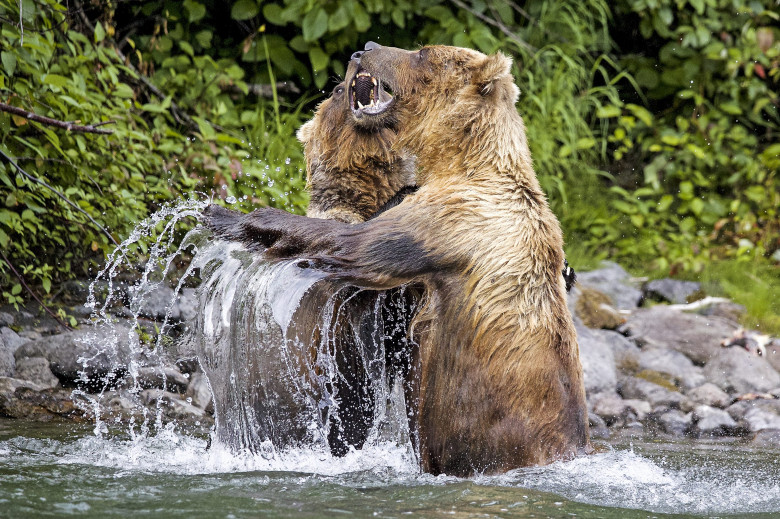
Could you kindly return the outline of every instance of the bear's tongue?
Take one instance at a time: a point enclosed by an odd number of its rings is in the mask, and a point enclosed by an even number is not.
[[[361,75],[355,78],[355,83],[353,88],[355,101],[354,109],[363,108],[358,103],[364,106],[363,107],[371,105],[374,100],[374,90],[375,88],[371,76],[367,75]]]

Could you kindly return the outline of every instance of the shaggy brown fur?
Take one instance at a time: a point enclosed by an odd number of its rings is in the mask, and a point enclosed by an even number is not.
[[[391,114],[384,115],[381,120],[364,118],[356,119],[351,112],[347,92],[347,85],[354,79],[357,72],[357,62],[351,62],[347,70],[346,81],[336,86],[331,96],[319,105],[313,119],[302,126],[297,133],[299,140],[303,143],[305,152],[310,200],[307,217],[334,219],[349,223],[359,223],[372,217],[399,192],[415,185],[414,175],[415,171],[414,159],[406,153],[392,149],[396,139],[394,119]]]
[[[210,227],[220,236],[241,241],[270,257],[307,257],[313,267],[330,271],[332,276],[364,287],[387,288],[418,280],[426,286],[427,305],[418,319],[421,340],[418,366],[417,430],[423,470],[464,476],[476,472],[494,473],[525,465],[544,464],[589,450],[587,411],[575,330],[566,304],[561,231],[533,172],[524,125],[514,106],[519,92],[511,77],[509,58],[452,47],[427,47],[415,52],[369,44],[360,66],[386,83],[393,90],[399,127],[397,146],[417,155],[419,191],[371,221],[354,225],[300,217],[269,208],[243,215],[213,206],[207,212]]]

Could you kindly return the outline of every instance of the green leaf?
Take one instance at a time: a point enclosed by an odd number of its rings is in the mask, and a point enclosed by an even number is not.
[[[9,77],[13,77],[14,72],[16,68],[17,63],[17,59],[15,54],[11,52],[2,52],[0,55],[0,59],[6,72]]]
[[[0,247],[3,247],[5,250],[8,246],[9,241],[9,237],[1,228],[0,231]]]
[[[253,0],[238,0],[233,6],[231,10],[231,18],[235,20],[245,20],[253,18],[260,12],[257,3]]]
[[[275,4],[268,4],[263,7],[263,15],[267,22],[272,24],[281,26],[286,25],[286,22],[282,15],[283,9],[279,5]]]
[[[350,24],[351,18],[350,13],[345,4],[342,3],[329,17],[328,26],[328,30],[332,33],[337,32],[345,28]]]
[[[62,87],[66,86],[70,82],[67,78],[57,74],[46,74],[42,80],[43,84],[47,84]]]
[[[356,3],[354,6],[353,19],[354,17],[354,26],[358,32],[366,32],[371,26],[371,22],[370,18],[368,14],[360,3]]]
[[[44,290],[47,294],[50,293],[51,289],[51,279],[49,278],[43,278],[42,281],[42,286]]]
[[[391,16],[392,19],[395,24],[402,29],[405,28],[405,24],[406,20],[404,12],[399,8],[397,8],[392,11]]]
[[[94,37],[94,41],[97,43],[102,42],[104,39],[106,34],[104,29],[101,23],[98,21],[95,25]]]
[[[308,42],[312,42],[318,39],[324,35],[328,28],[328,16],[324,9],[320,7],[316,7],[307,13],[302,22],[302,28],[304,40]]]
[[[192,0],[184,0],[182,5],[187,12],[189,22],[196,22],[202,19],[206,14],[206,7],[202,3]]]
[[[616,117],[620,116],[621,112],[620,108],[614,105],[605,105],[599,107],[596,112],[596,116],[600,118],[607,118]]]
[[[741,115],[742,111],[740,107],[735,103],[729,102],[719,104],[719,108],[723,111],[729,114],[736,115]]]
[[[313,47],[309,52],[309,57],[311,61],[313,70],[316,72],[323,70],[326,68],[329,62],[329,57],[321,48],[317,47]]]
[[[21,284],[17,283],[12,287],[11,292],[12,295],[17,295],[21,293],[22,289],[22,288]]]

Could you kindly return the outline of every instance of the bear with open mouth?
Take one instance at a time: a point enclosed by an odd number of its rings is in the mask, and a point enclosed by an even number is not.
[[[268,208],[244,215],[214,206],[207,210],[208,224],[219,237],[240,241],[269,258],[306,257],[311,267],[325,270],[330,277],[368,288],[387,289],[415,281],[425,286],[425,307],[415,318],[421,339],[415,371],[417,416],[415,426],[423,470],[458,475],[501,472],[521,466],[544,464],[590,451],[584,387],[576,334],[566,302],[562,232],[533,171],[523,120],[514,107],[519,93],[510,72],[511,60],[500,54],[488,56],[469,49],[433,45],[411,52],[369,43],[359,58],[361,70],[378,79],[380,90],[393,98],[368,113],[358,105],[363,117],[376,117],[390,110],[398,123],[396,146],[416,155],[418,191],[375,218],[359,224],[307,218]]]

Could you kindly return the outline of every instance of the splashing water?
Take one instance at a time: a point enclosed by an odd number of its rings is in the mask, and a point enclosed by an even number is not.
[[[106,433],[101,406],[104,394],[125,371],[131,382],[126,392],[135,397],[143,390],[138,377],[141,368],[162,366],[182,356],[195,355],[207,378],[214,401],[216,428],[213,440],[237,452],[246,451],[272,458],[278,450],[293,447],[321,449],[329,445],[344,454],[352,447],[393,438],[410,449],[401,379],[389,368],[385,348],[386,334],[395,334],[394,341],[405,344],[410,312],[405,289],[381,293],[359,290],[326,280],[323,273],[300,267],[296,261],[268,262],[237,244],[211,240],[210,234],[199,225],[180,238],[179,226],[186,218],[200,219],[208,201],[189,200],[164,208],[140,223],[113,253],[90,287],[88,305],[92,310],[96,330],[108,330],[108,336],[93,355],[82,357],[83,382],[96,383],[87,375],[90,362],[100,355],[108,356],[116,366],[99,382],[103,384],[97,396],[78,389],[73,395],[96,416],[96,434]],[[194,256],[176,283],[153,343],[141,344],[138,335],[144,324],[140,319],[147,297],[170,283],[170,277],[186,253]],[[168,342],[172,311],[183,285],[199,275],[197,315],[188,325],[187,333],[173,344]],[[151,428],[163,430],[162,403],[160,398],[153,418],[144,406],[138,404],[140,423],[131,422],[131,435],[147,436]],[[131,327],[118,326],[109,309],[123,298],[130,311]],[[140,274],[131,286],[116,286],[119,273],[136,267]],[[144,248],[149,256],[141,266],[132,265],[133,249]],[[105,282],[105,297],[99,303],[95,288],[98,282]],[[360,428],[351,426],[356,415]],[[165,371],[159,371],[165,385]]]
[[[380,294],[333,283],[321,272],[300,267],[295,260],[271,264],[235,243],[216,242],[199,250],[192,264],[202,276],[197,320],[190,338],[190,347],[196,352],[209,379],[215,400],[217,440],[236,450],[246,450],[272,458],[278,448],[295,447],[324,448],[334,444],[374,442],[393,434],[400,443],[407,442],[403,397],[398,379],[394,385],[386,363],[385,332],[388,322],[406,331],[408,318],[401,300],[406,296],[403,290]],[[335,429],[347,420],[360,413],[363,430],[356,433],[360,438],[338,438],[352,433]],[[355,393],[368,393],[367,397],[351,398]],[[381,312],[394,304],[398,311]]]
[[[405,514],[520,517],[576,515],[586,517],[647,517],[645,512],[704,515],[768,514],[780,511],[780,456],[777,452],[705,443],[640,443],[550,466],[518,469],[499,476],[477,476],[467,479],[421,474],[408,434],[401,377],[394,376],[385,341],[389,328],[407,329],[409,306],[404,294],[378,294],[335,284],[321,273],[289,261],[270,264],[237,245],[213,240],[199,225],[185,235],[176,228],[187,218],[199,220],[209,201],[185,201],[161,210],[140,224],[114,252],[89,291],[96,333],[84,341],[102,341],[81,359],[85,384],[99,354],[112,359],[115,368],[102,375],[100,392],[73,391],[76,399],[95,413],[93,433],[17,432],[0,418],[0,501],[10,513],[48,510],[99,517],[131,514],[136,510],[159,510],[173,517],[187,512],[174,502],[194,503],[194,510],[203,516],[256,515],[259,510],[288,517],[352,514],[357,516]],[[127,373],[131,396],[140,393],[138,372],[194,353],[208,378],[214,398],[216,422],[210,441],[190,433],[185,424],[163,423],[160,407],[132,422],[127,430],[108,434],[102,397]],[[348,344],[363,378],[346,381],[358,384],[371,396],[358,415],[366,421],[362,449],[348,448],[344,456],[332,455],[334,428],[347,418],[341,393],[348,374],[336,346]],[[185,254],[193,256],[176,285],[156,339],[139,339],[145,299],[167,283]],[[178,292],[199,277],[197,315],[175,344],[166,341],[166,331],[182,325],[171,318]],[[110,312],[120,299],[128,306],[131,327],[118,326]],[[134,249],[146,247],[147,260],[139,266],[132,263]],[[138,281],[125,287],[122,272],[137,268]],[[164,496],[173,504],[157,505],[153,496]]]

